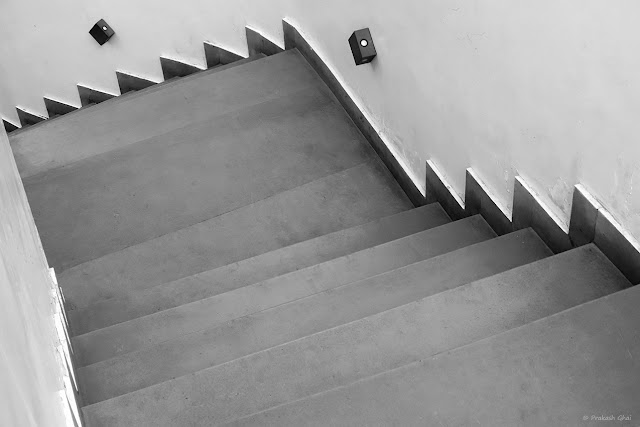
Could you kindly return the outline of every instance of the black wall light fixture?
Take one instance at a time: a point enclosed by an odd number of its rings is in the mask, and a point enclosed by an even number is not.
[[[115,33],[113,29],[101,18],[91,29],[89,32],[97,42],[101,45],[105,44]]]
[[[377,55],[369,28],[364,29],[361,29],[354,32],[349,39],[349,42],[356,65],[362,65],[371,62]]]

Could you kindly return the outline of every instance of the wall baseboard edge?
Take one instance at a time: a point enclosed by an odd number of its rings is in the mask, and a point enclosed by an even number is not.
[[[5,119],[2,119],[3,125],[6,132],[8,134],[15,131],[20,129],[20,127]]]
[[[334,73],[294,25],[284,19],[283,24],[285,50],[297,49],[326,84],[354,123],[371,145],[416,208],[425,204],[426,198],[389,147],[383,140],[364,113],[358,106]]]
[[[44,101],[49,117],[49,119],[54,118],[58,116],[64,115],[77,110],[78,108],[76,107],[48,97],[44,97]]]
[[[169,80],[173,78],[180,77],[184,77],[198,72],[203,70],[203,69],[195,65],[184,62],[180,60],[169,58],[165,56],[160,57],[161,68],[163,73],[164,81]]]
[[[466,170],[465,201],[458,195],[432,160],[426,161],[426,178],[424,194],[418,187],[400,161],[380,136],[364,113],[354,101],[338,78],[296,27],[286,17],[283,22],[285,49],[297,48],[330,89],[376,152],[415,206],[436,202],[440,203],[452,219],[458,219],[477,214],[481,214],[498,234],[505,234],[519,229],[531,227],[555,254],[593,242],[633,284],[640,283],[640,244],[616,222],[610,214],[579,184],[574,190],[572,211],[568,227],[548,208],[521,176],[517,176],[514,183],[513,206],[511,217],[477,174],[470,168]]]
[[[79,84],[78,83],[77,87],[82,107],[85,107],[89,105],[98,104],[107,100],[117,97],[118,95],[105,92],[90,88],[90,87]]]
[[[513,230],[517,230],[530,227],[538,234],[554,253],[561,253],[574,247],[571,242],[568,233],[551,212],[521,176],[516,176],[514,186],[514,193],[512,219]]]
[[[47,117],[40,116],[25,109],[20,107],[15,107],[22,127],[30,126],[47,120]]]
[[[457,194],[433,159],[426,160],[426,180],[425,178],[426,187],[425,198],[427,203],[432,203],[437,202],[441,204],[443,208],[452,219],[457,220],[465,217],[470,216],[465,207],[465,201]]]
[[[510,213],[500,205],[495,195],[472,168],[466,169],[465,190],[465,209],[468,215],[481,214],[498,235],[502,235],[507,234],[513,231],[513,226]]]
[[[590,243],[594,243],[627,278],[634,285],[640,283],[640,243],[623,228],[603,206],[588,191],[581,183],[574,188],[569,235],[574,246],[578,246]]]
[[[257,30],[247,25],[245,28],[248,51],[249,56],[253,56],[259,54],[263,54],[268,56],[276,54],[284,51],[284,49],[266,37]]]
[[[121,95],[133,91],[137,91],[145,89],[158,83],[131,73],[116,70],[116,76]]]
[[[233,52],[218,45],[214,43],[205,41],[203,44],[204,48],[206,62],[207,64],[207,68],[212,68],[220,65],[224,65],[229,64],[233,62],[245,59],[245,57],[239,54]]]

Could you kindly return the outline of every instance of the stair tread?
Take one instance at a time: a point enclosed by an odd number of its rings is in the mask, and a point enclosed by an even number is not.
[[[276,194],[357,165],[374,157],[375,153],[338,103],[333,100],[325,88],[311,87],[212,119],[195,123],[162,135],[101,154],[49,172],[25,179],[24,184],[50,265],[59,271],[206,220]]]
[[[334,389],[235,421],[229,425],[242,426],[407,425],[435,425],[445,420],[448,425],[463,426],[476,424],[498,426],[531,425],[581,425],[593,420],[584,421],[583,416],[600,415],[629,415],[636,420],[640,390],[640,337],[637,333],[640,329],[640,287],[635,286],[574,307],[510,330],[449,351],[434,351],[435,355],[425,355],[425,359]],[[142,425],[151,421],[156,422],[168,414],[149,417],[144,415],[155,403],[135,411]],[[584,285],[604,286],[582,274]],[[551,289],[562,292],[565,283],[558,281]],[[607,280],[591,267],[588,271],[600,280]],[[182,413],[180,421],[188,424],[189,417]],[[210,414],[202,409],[198,419]],[[230,395],[238,391],[232,388],[224,391]],[[625,286],[624,282],[613,278],[612,282]],[[197,405],[199,401],[189,401],[189,405]],[[93,411],[86,412],[92,420]],[[581,274],[581,270],[575,268],[574,273]],[[570,282],[570,272],[564,272]],[[97,410],[107,409],[96,405]]]
[[[28,131],[13,133],[10,139],[18,167],[23,178],[62,166],[182,127],[190,123],[229,112],[311,86],[322,85],[321,81],[297,51],[293,50],[233,67],[233,70],[208,70],[183,78],[159,88],[148,88],[145,93],[114,99],[107,105],[82,110],[51,122],[42,124]]]
[[[442,334],[443,323],[436,320],[438,316],[467,316],[466,323],[457,326],[463,334],[469,329],[491,327],[490,322],[476,322],[479,313],[483,313],[477,294],[474,298],[457,297],[460,304],[469,304],[475,311],[469,315],[465,310],[447,311],[447,304],[455,300],[451,295],[468,292],[457,287],[476,279],[488,277],[480,283],[490,282],[492,274],[538,260],[550,255],[550,251],[530,229],[480,243],[415,265],[423,265],[423,271],[415,270],[405,277],[398,277],[397,272],[410,273],[411,266],[364,281],[387,282],[389,287],[385,298],[393,298],[409,279],[418,280],[425,289],[417,290],[408,304],[399,299],[396,305],[385,311],[242,358],[87,407],[85,413],[115,413],[114,426],[133,421],[146,425],[148,411],[161,400],[180,413],[179,421],[188,424],[194,412],[206,416],[200,420],[203,424],[225,421],[295,399],[296,390],[305,395],[313,394],[318,387],[329,387],[372,370],[372,364],[397,363],[405,361],[421,351],[428,343],[421,335],[431,333],[436,341],[449,339],[449,334]],[[173,400],[172,394],[184,396],[187,400],[179,402]],[[159,409],[158,416],[175,416],[167,411]],[[453,329],[455,322],[445,320],[445,325]],[[162,421],[153,414],[147,420]],[[500,313],[488,312],[493,317]],[[518,320],[522,318],[515,308]]]
[[[175,280],[232,263],[296,243],[406,210],[412,207],[409,200],[380,161],[376,159],[279,194],[214,218],[83,264],[60,273],[58,278],[70,308],[85,307],[101,300],[120,296],[133,289],[139,290]]]
[[[194,331],[209,329],[235,319],[292,301],[405,266],[471,244],[492,238],[496,235],[479,216],[423,231],[331,260],[248,286],[158,313],[143,317],[73,338],[77,363],[82,367],[183,336]]]
[[[548,255],[549,251],[535,234],[531,233],[523,239],[520,235],[487,241],[350,284],[318,293],[274,308],[230,321],[217,327],[197,332],[128,354],[81,368],[78,373],[87,404],[113,397],[236,359],[384,311],[444,290]],[[425,277],[439,277],[432,285],[424,287]],[[449,228],[453,223],[439,228]],[[448,269],[441,268],[446,264]]]
[[[140,291],[133,291],[120,298],[105,300],[83,309],[73,310],[67,314],[73,334],[79,335],[206,298],[326,261],[450,222],[449,218],[440,205],[435,203],[395,214],[364,224],[331,233],[295,244],[212,270]]]

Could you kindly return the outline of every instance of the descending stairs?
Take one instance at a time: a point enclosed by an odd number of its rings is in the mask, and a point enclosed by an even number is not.
[[[479,215],[452,222],[439,204],[414,207],[325,85],[295,49],[265,57],[260,54],[159,85],[151,86],[15,133],[10,138],[49,262],[57,270],[66,299],[84,416],[87,426],[332,425],[581,425],[583,415],[602,412],[626,413],[636,408],[640,390],[640,294],[593,244],[554,255],[531,228],[500,236]],[[136,84],[122,80],[130,92]]]

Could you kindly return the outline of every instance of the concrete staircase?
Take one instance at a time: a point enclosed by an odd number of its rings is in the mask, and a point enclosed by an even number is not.
[[[90,426],[340,425],[582,425],[583,416],[604,412],[625,413],[637,408],[640,391],[640,294],[592,243],[555,256],[530,228],[498,236],[480,215],[453,222],[439,204],[414,207],[325,85],[295,49],[265,57],[261,55],[151,87],[41,123],[10,137],[50,265],[56,267],[66,298],[85,422]]]

